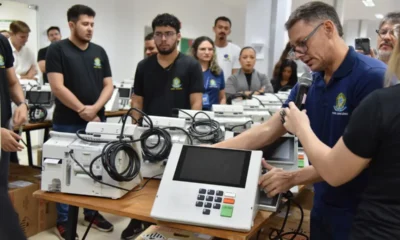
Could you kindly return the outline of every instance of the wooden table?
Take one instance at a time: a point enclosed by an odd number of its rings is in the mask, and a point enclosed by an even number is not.
[[[22,131],[25,132],[27,143],[26,141],[27,146],[28,162],[30,167],[34,167],[33,163],[32,148],[31,137],[30,133],[31,131],[44,129],[45,130],[44,137],[44,142],[48,140],[50,128],[52,127],[52,122],[50,121],[43,121],[45,122],[35,123],[29,123],[23,126],[23,127]],[[14,132],[19,133],[19,129],[18,127],[14,127]]]
[[[124,115],[129,111],[127,110],[121,110],[117,111],[113,111],[109,112],[107,111],[105,112],[105,116],[106,118],[113,117],[120,117]]]
[[[187,230],[193,232],[205,234],[225,239],[244,240],[248,239],[259,231],[264,224],[268,221],[273,213],[260,210],[255,219],[253,227],[250,232],[236,232],[228,230],[216,229],[188,225],[157,221],[150,216],[151,211],[160,182],[159,180],[150,180],[149,182],[141,191],[128,193],[123,198],[116,200],[86,196],[72,195],[60,193],[49,193],[41,191],[36,191],[33,195],[37,198],[49,201],[62,203],[70,205],[69,210],[68,233],[74,233],[68,238],[67,236],[66,240],[75,239],[75,237],[78,214],[79,207],[100,211],[154,223],[178,229]]]

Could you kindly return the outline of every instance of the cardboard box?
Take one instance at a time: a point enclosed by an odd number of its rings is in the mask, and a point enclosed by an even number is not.
[[[38,199],[38,206],[39,204],[38,211],[38,232],[41,232],[56,226],[57,216],[56,204],[55,202],[51,202],[40,199]]]
[[[21,227],[25,233],[26,237],[32,236],[38,233],[38,200],[32,196],[34,192],[39,189],[39,185],[31,182],[24,181],[18,180],[9,183],[9,195],[14,208],[18,215]]]
[[[161,226],[153,225],[152,225],[148,228],[135,239],[138,240],[165,240],[169,239],[178,240],[212,240],[213,238],[214,237],[208,235],[190,232],[188,231],[175,229]]]
[[[37,212],[37,216],[36,221],[38,226],[35,234],[46,230],[55,226],[56,224],[57,214],[56,207],[56,203],[43,200],[39,199],[36,199],[36,204],[34,208]],[[41,185],[41,170],[32,168],[31,167],[14,164],[10,164],[9,178],[9,182],[21,180],[34,183],[38,185],[38,188],[35,190],[39,190]],[[30,194],[32,195],[34,191]]]

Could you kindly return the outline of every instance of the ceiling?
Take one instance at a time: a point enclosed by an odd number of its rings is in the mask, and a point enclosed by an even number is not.
[[[369,20],[377,20],[374,14],[382,14],[384,15],[389,12],[394,11],[400,11],[400,0],[373,0],[375,4],[375,7],[365,7],[361,0],[337,0],[344,2],[344,11],[345,9],[344,18],[346,20],[352,20],[356,19]],[[225,4],[230,6],[235,7],[245,8],[247,1],[255,1],[253,0],[218,0]],[[296,8],[305,3],[310,2],[310,0],[292,0],[292,11]],[[319,0],[333,5],[334,0]]]
[[[400,11],[400,0],[373,0],[376,6],[372,7],[365,7],[361,0],[340,0],[344,2],[344,19],[347,20],[361,19],[364,20],[377,20],[374,14],[382,14],[384,15],[389,12],[394,11]],[[305,3],[311,1],[307,0],[292,0],[292,10]],[[333,4],[334,0],[321,0],[324,2],[331,4]]]

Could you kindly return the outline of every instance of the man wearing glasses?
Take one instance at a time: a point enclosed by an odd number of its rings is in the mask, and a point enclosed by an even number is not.
[[[370,92],[382,87],[386,68],[385,64],[378,60],[356,53],[352,47],[348,47],[342,38],[343,30],[334,7],[325,3],[313,1],[305,4],[296,9],[291,15],[285,25],[288,32],[293,55],[303,61],[313,72],[313,82],[308,92],[305,105],[312,129],[321,141],[332,148],[344,132],[353,111],[358,105]],[[292,172],[288,172],[272,167],[263,160],[263,165],[269,171],[259,179],[260,186],[271,196],[286,192],[294,186],[314,183],[314,204],[311,214],[311,240],[343,240],[348,239],[351,227],[352,220],[359,202],[359,198],[367,182],[363,173],[347,184],[337,187],[330,186],[323,180],[312,165]],[[232,139],[216,144],[216,147],[238,148],[245,149],[259,149],[272,143],[287,132],[282,124],[283,119],[278,111],[270,120],[243,133]],[[287,101],[282,107],[288,107],[288,103],[295,100],[298,89],[298,84],[292,90]]]
[[[397,37],[398,34],[395,28],[396,25],[400,24],[400,12],[389,12],[381,21],[379,27],[376,31],[378,35],[377,43],[378,53],[378,58],[382,61],[387,64],[390,58],[392,52],[397,42],[398,36]]]
[[[179,52],[177,46],[181,37],[180,30],[180,21],[174,16],[166,13],[158,15],[153,21],[152,26],[154,34],[154,40],[159,54],[153,55],[139,62],[136,70],[134,84],[134,93],[131,106],[143,110],[146,114],[150,115],[171,117],[173,108],[201,110],[202,106],[203,78],[201,66],[195,59]],[[133,112],[134,123],[141,118],[139,113]]]

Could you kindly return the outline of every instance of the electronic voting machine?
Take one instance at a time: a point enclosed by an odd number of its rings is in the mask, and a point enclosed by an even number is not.
[[[245,232],[250,230],[253,225],[253,221],[258,211],[258,182],[261,172],[262,151],[256,151],[238,150],[174,144],[162,179],[156,197],[150,216],[158,220],[201,226],[226,229]]]

